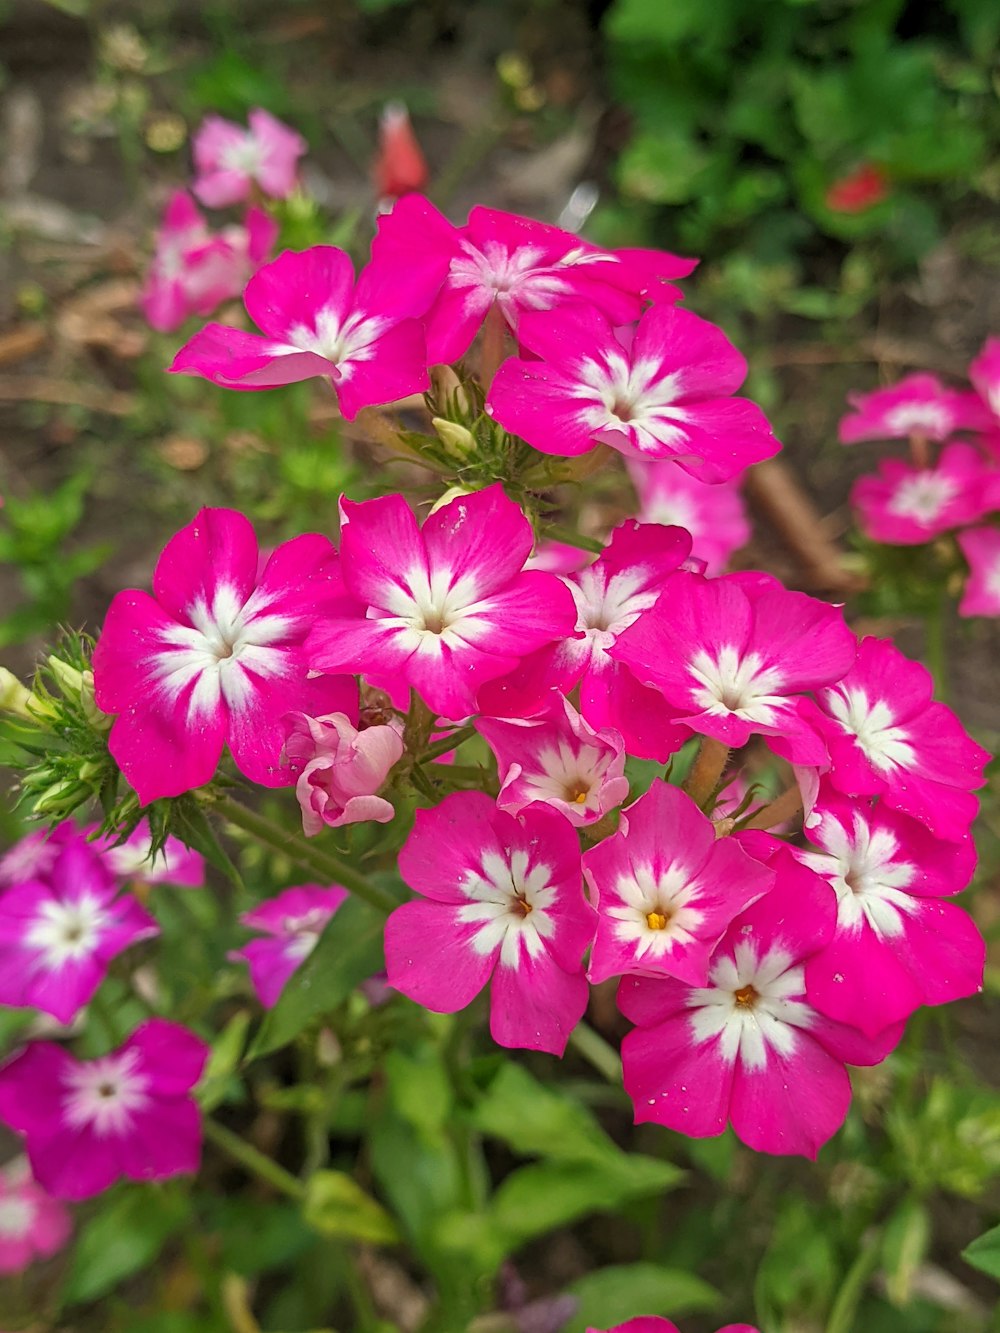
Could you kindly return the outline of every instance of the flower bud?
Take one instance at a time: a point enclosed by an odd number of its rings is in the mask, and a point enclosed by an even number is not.
[[[30,708],[31,692],[7,669],[0,666],[0,711],[11,713],[27,720],[33,719],[34,715]]]
[[[453,486],[446,491],[433,505],[430,511],[431,515],[455,499],[472,494],[472,490],[459,486]]]
[[[471,431],[459,424],[440,417],[432,418],[432,424],[438,436],[449,451],[460,458],[464,458],[475,451],[477,446],[475,438]]]

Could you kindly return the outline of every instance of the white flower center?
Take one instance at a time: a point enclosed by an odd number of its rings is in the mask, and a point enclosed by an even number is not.
[[[273,353],[286,355],[302,351],[310,352],[324,358],[339,368],[341,381],[350,375],[351,363],[371,360],[377,349],[374,345],[388,326],[389,320],[380,316],[373,316],[357,310],[343,317],[341,311],[330,305],[317,310],[313,325],[297,324],[288,329],[286,343],[272,346]]]
[[[461,923],[475,923],[478,927],[472,937],[472,946],[480,955],[489,955],[500,945],[500,965],[516,968],[520,965],[523,947],[531,959],[537,959],[544,951],[544,941],[555,933],[555,921],[549,910],[555,900],[556,889],[549,884],[550,868],[539,862],[529,869],[527,853],[513,850],[509,858],[488,852],[484,854],[480,873],[468,872],[460,888],[471,901],[460,909],[458,918]]]
[[[283,919],[280,930],[285,939],[285,953],[300,961],[308,957],[314,949],[331,914],[320,907],[296,916],[288,916]]]
[[[634,446],[641,451],[654,451],[661,445],[670,445],[685,438],[682,425],[688,418],[688,412],[676,403],[682,388],[678,373],[664,374],[658,361],[640,359],[631,364],[625,352],[611,350],[598,358],[585,357],[577,365],[579,420],[593,432],[626,426],[632,431]]]
[[[23,938],[26,945],[42,954],[42,966],[47,970],[58,970],[69,962],[77,962],[86,958],[96,950],[109,917],[104,905],[99,899],[85,893],[73,901],[47,900],[40,905],[39,915],[32,921]]]
[[[904,479],[888,502],[886,510],[893,515],[910,518],[925,525],[933,522],[959,491],[959,483],[952,478],[935,472],[923,472]]]
[[[595,654],[602,654],[613,645],[619,635],[637,620],[642,612],[652,607],[658,599],[661,589],[652,586],[652,572],[645,566],[637,565],[609,576],[605,568],[595,564],[564,580],[573,594],[578,614],[577,629],[586,633]]]
[[[775,725],[775,711],[786,702],[778,692],[783,683],[780,671],[773,666],[766,665],[759,653],[751,651],[744,654],[734,645],[723,645],[714,657],[709,650],[699,649],[689,662],[688,670],[695,682],[693,693],[695,700],[705,712],[715,716],[734,715],[746,721],[766,726]]]
[[[12,1195],[0,1198],[0,1239],[21,1239],[29,1235],[35,1222],[36,1208],[32,1201],[19,1195]]]
[[[833,817],[824,817],[818,826],[810,829],[810,836],[824,848],[823,852],[807,851],[798,854],[803,862],[830,882],[838,897],[838,928],[856,933],[866,919],[880,938],[898,936],[903,930],[902,914],[913,912],[916,905],[912,896],[904,891],[916,878],[916,866],[902,858],[897,840],[887,829],[872,829],[861,812],[855,812],[850,833]]]
[[[656,961],[680,946],[691,943],[696,929],[704,919],[704,914],[694,905],[701,895],[703,886],[683,864],[672,864],[657,877],[650,866],[634,867],[632,874],[623,875],[617,880],[614,891],[623,903],[608,906],[607,915],[616,922],[613,936],[623,943],[634,944],[636,962],[648,956]]]
[[[481,250],[468,240],[463,240],[460,253],[450,263],[448,285],[467,291],[464,303],[466,313],[486,311],[495,300],[508,322],[515,323],[518,309],[550,310],[561,297],[571,290],[571,283],[553,267],[542,265],[544,249],[530,244],[509,249],[499,241],[487,240]]]
[[[531,798],[546,801],[554,800],[567,802],[588,813],[599,809],[601,788],[608,768],[613,758],[613,753],[583,744],[575,746],[564,737],[539,749],[533,759],[534,767],[529,771],[530,759],[522,760],[522,779]]]
[[[900,405],[887,412],[885,416],[886,425],[893,434],[901,436],[916,434],[931,436],[937,438],[948,434],[952,425],[952,416],[949,410],[941,404],[928,401]]]
[[[907,730],[895,724],[893,711],[884,700],[869,701],[867,694],[859,688],[839,686],[825,696],[829,711],[845,732],[854,735],[858,745],[872,765],[883,773],[899,768],[912,767],[915,761],[915,754]]]
[[[226,144],[219,155],[220,166],[225,170],[235,171],[252,177],[256,176],[264,162],[266,154],[264,147],[249,130],[239,139]]]
[[[91,1128],[98,1138],[127,1134],[133,1123],[135,1113],[149,1105],[149,1077],[139,1068],[140,1058],[135,1049],[111,1055],[67,1069],[63,1079],[65,1090],[62,1106],[65,1122],[73,1129]]]

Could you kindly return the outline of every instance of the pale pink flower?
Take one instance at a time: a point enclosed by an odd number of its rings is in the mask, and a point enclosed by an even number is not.
[[[241,924],[262,934],[266,938],[254,939],[229,956],[234,960],[245,960],[249,966],[251,981],[261,1004],[266,1008],[273,1008],[289,979],[314,949],[326,925],[347,896],[346,890],[338,886],[324,887],[310,884],[287,889],[240,916]]]
[[[583,870],[599,915],[588,975],[594,983],[625,973],[675,977],[692,985],[706,985],[711,954],[735,916],[760,897],[774,884],[774,874],[749,856],[732,838],[717,839],[713,823],[681,789],[656,778],[647,793],[622,813],[618,831],[584,853]]]
[[[971,444],[954,442],[945,447],[933,467],[918,469],[902,459],[886,459],[881,462],[877,474],[859,478],[852,487],[850,499],[862,531],[875,541],[897,545],[926,543],[941,533],[976,520],[994,508],[1000,508],[1000,475]]]
[[[296,794],[301,808],[304,834],[309,837],[319,833],[324,826],[334,827],[362,821],[389,822],[395,813],[391,802],[377,795],[394,764],[401,758],[404,748],[401,724],[377,725],[359,731],[342,711],[314,718],[302,712],[292,712],[283,719],[286,734],[283,759],[296,781]]]
[[[152,858],[152,840],[147,819],[142,819],[125,841],[116,842],[114,834],[96,836],[98,825],[91,825],[83,830],[93,847],[116,878],[123,881],[148,885],[168,884],[173,886],[197,888],[205,885],[205,865],[203,856],[171,835],[167,837],[161,850]]]
[[[881,803],[847,798],[823,784],[820,799],[806,821],[805,834],[818,850],[795,850],[796,857],[831,884],[837,899],[837,925],[831,942],[806,962],[806,986],[811,1002],[824,1013],[871,1036],[906,1018],[921,1005],[939,1005],[981,990],[986,946],[969,914],[939,899],[959,892],[972,878],[977,856],[971,837],[949,843],[931,835],[923,825]]]
[[[296,184],[298,159],[305,153],[307,146],[303,138],[263,109],[255,108],[248,113],[249,129],[216,115],[208,115],[194,136],[193,147],[196,175],[193,189],[200,201],[208,207],[223,208],[250,198],[254,185],[270,198],[285,199],[292,193]]]
[[[195,374],[223,387],[238,390],[259,390],[321,376],[331,380],[343,416],[351,421],[363,407],[396,401],[430,387],[422,327],[413,317],[404,277],[370,264],[361,271],[355,285],[352,261],[345,252],[331,246],[316,246],[302,252],[286,251],[257,271],[243,293],[247,312],[262,333],[253,333],[209,323],[176,353],[170,372]]]
[[[960,429],[983,430],[989,423],[989,414],[975,393],[947,389],[935,375],[918,373],[906,377],[894,385],[865,394],[848,394],[848,401],[853,411],[840,420],[839,439],[844,445],[869,440],[882,440],[921,437],[931,441],[943,442]]]
[[[844,622],[843,611],[802,593],[788,591],[770,576],[733,574],[712,580],[683,571],[674,574],[664,583],[660,600],[621,635],[610,652],[646,684],[659,689],[684,725],[733,747],[743,746],[753,734],[762,735],[772,750],[795,763],[824,763],[827,750],[820,735],[804,716],[800,706],[803,693],[839,680],[854,660],[856,639]]]
[[[968,528],[957,534],[956,540],[969,566],[969,574],[958,609],[960,616],[1000,616],[1000,528],[989,526]]]
[[[66,1025],[90,1001],[106,975],[109,962],[132,944],[160,933],[157,923],[128,892],[119,896],[119,888],[98,852],[79,833],[61,847],[53,864],[41,877],[16,883],[0,895],[0,1004],[36,1007]]]
[[[689,556],[691,536],[682,530],[627,520],[615,529],[604,552],[592,564],[563,579],[576,604],[576,624],[554,643],[526,657],[513,672],[482,687],[478,698],[483,713],[496,717],[529,716],[545,708],[552,691],[567,693],[579,684],[579,710],[588,723],[596,729],[613,728],[622,734],[627,753],[664,761],[681,747],[690,734],[688,728],[675,725],[676,710],[671,709],[657,690],[647,688],[611,653],[618,637],[656,603],[670,575]]]
[[[774,887],[736,918],[712,957],[707,986],[693,986],[672,978],[623,977],[617,997],[622,1011],[637,1027],[622,1042],[625,1087],[634,1104],[636,1122],[654,1121],[692,1137],[716,1136],[730,1123],[739,1139],[757,1151],[812,1157],[844,1121],[852,1092],[844,1063],[868,1065],[880,1062],[901,1036],[902,1024],[871,1039],[822,1015],[808,999],[805,978],[805,961],[832,938],[837,911],[828,887],[780,844],[769,866],[777,875]]]
[[[36,1260],[49,1257],[63,1247],[71,1234],[72,1224],[68,1210],[61,1202],[50,1195],[32,1178],[26,1157],[19,1157],[0,1170],[0,1275],[19,1273]]]
[[[204,509],[168,543],[153,573],[154,596],[135,589],[119,593],[110,606],[94,656],[95,699],[102,711],[119,714],[108,738],[110,750],[143,804],[208,783],[227,744],[241,773],[264,786],[281,786],[292,780],[278,762],[283,741],[282,716],[296,705],[316,714],[356,708],[356,686],[351,681],[310,678],[303,643],[317,616],[343,603],[335,552],[326,537],[308,533],[278,546],[258,577],[258,546],[252,526],[241,513],[223,509]]]
[[[437,808],[417,811],[415,826],[398,859],[401,876],[423,899],[402,904],[389,918],[384,936],[388,984],[431,1011],[450,1013],[464,1008],[490,983],[490,1031],[497,1044],[562,1054],[570,1033],[586,1009],[588,990],[581,959],[593,936],[594,914],[582,892],[579,845],[575,828],[558,813],[542,805],[528,806],[516,818],[496,809],[489,797],[479,791],[450,794]]]
[[[935,836],[963,842],[979,807],[972,791],[984,784],[983,768],[991,756],[968,736],[955,714],[944,705],[933,701],[933,678],[923,666],[906,658],[891,642],[868,637],[860,645],[855,663],[839,682],[818,692],[814,721],[824,734],[829,750],[829,778],[835,789],[853,796],[880,796],[890,806],[924,823]]]
[[[690,532],[692,539],[691,556],[705,562],[705,573],[714,576],[723,571],[733,553],[749,541],[751,529],[740,489],[741,480],[738,476],[729,481],[708,484],[673,462],[626,458],[626,465],[639,499],[639,522],[678,526]]]
[[[476,711],[476,690],[484,682],[510,671],[521,657],[570,632],[574,618],[572,599],[559,577],[542,572],[522,572],[534,540],[529,521],[498,484],[454,499],[427,517],[422,529],[402,496],[392,495],[360,503],[342,500],[341,568],[346,588],[355,600],[353,614],[322,619],[308,641],[311,666],[322,670],[361,672],[370,683],[389,692],[398,707],[406,708],[409,687],[415,688],[438,716],[456,721]]]
[[[705,481],[727,481],[751,464],[772,456],[781,448],[760,408],[748,400],[732,397],[746,376],[746,361],[716,326],[683,309],[655,303],[641,315],[636,326],[616,327],[594,308],[576,307],[523,315],[518,324],[518,341],[535,355],[533,360],[510,358],[498,370],[487,397],[486,410],[506,429],[547,454],[579,455],[602,442],[631,457],[673,460]]]
[[[26,1150],[35,1179],[56,1198],[76,1200],[99,1194],[123,1176],[148,1182],[198,1170],[201,1148],[200,1113],[191,1091],[200,1078],[210,1049],[204,1041],[179,1024],[156,1018],[142,1023],[119,1049],[96,1059],[80,1061],[57,1043],[33,1042],[0,1068],[0,1120],[26,1137]]]
[[[609,728],[593,729],[564,697],[557,696],[543,714],[529,718],[496,719],[480,718],[475,725],[496,755],[501,785],[497,806],[513,814],[535,801],[550,805],[577,826],[593,823],[628,797],[629,783],[624,775],[625,753],[621,734]]]

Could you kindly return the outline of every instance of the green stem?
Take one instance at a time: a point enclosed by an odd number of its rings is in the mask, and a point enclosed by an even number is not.
[[[343,887],[378,910],[387,914],[394,910],[396,904],[390,897],[338,857],[303,843],[301,834],[291,832],[226,796],[216,796],[213,807],[221,817],[250,835],[265,846],[290,858],[312,874]]]
[[[215,1120],[205,1117],[203,1124],[205,1137],[248,1171],[290,1198],[297,1200],[304,1199],[306,1191],[302,1182],[237,1134]]]
[[[543,535],[548,539],[566,544],[591,553],[600,554],[605,550],[604,545],[599,540],[582,535],[570,528],[560,524],[546,524]]]
[[[428,746],[420,756],[420,762],[425,763],[433,760],[458,748],[462,743],[476,734],[476,729],[472,724],[461,727],[448,736]]]
[[[585,1059],[612,1085],[620,1086],[622,1082],[622,1067],[619,1055],[610,1044],[594,1029],[582,1020],[571,1033],[569,1039],[569,1044]]]

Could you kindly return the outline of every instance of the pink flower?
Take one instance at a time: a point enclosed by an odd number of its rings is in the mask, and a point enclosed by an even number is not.
[[[389,985],[432,1011],[449,1013],[465,1008],[491,979],[490,1031],[497,1044],[560,1054],[587,1004],[588,990],[581,959],[593,935],[594,915],[582,892],[578,839],[574,828],[560,815],[541,805],[527,806],[517,818],[498,810],[483,792],[452,793],[435,809],[417,811],[415,826],[399,857],[400,874],[425,900],[406,903],[390,915],[384,936]]]
[[[736,574],[712,580],[682,571],[672,574],[662,587],[662,598],[621,635],[611,651],[646,684],[660,689],[682,723],[733,748],[744,745],[753,734],[761,734],[776,753],[797,763],[823,763],[826,757],[822,739],[802,714],[799,698],[804,692],[839,680],[853,660],[856,640],[844,622],[842,611],[799,592],[790,592],[768,576]]]
[[[957,542],[969,566],[969,574],[958,610],[961,616],[1000,616],[1000,529],[990,526],[967,528],[957,535]]]
[[[1000,418],[1000,337],[988,337],[978,356],[971,363],[969,369],[969,378],[994,419],[992,424],[994,428]]]
[[[430,386],[422,329],[411,317],[413,302],[403,276],[369,264],[354,283],[353,265],[347,253],[332,246],[317,246],[302,252],[286,251],[259,269],[247,285],[243,300],[248,313],[263,335],[209,323],[176,354],[170,372],[195,374],[223,387],[241,390],[258,390],[321,376],[331,379],[343,416],[351,421],[363,407],[396,401]]]
[[[408,193],[423,189],[429,178],[429,168],[412,126],[407,106],[399,102],[392,102],[386,106],[380,118],[378,130],[378,152],[372,169],[379,198],[396,199]]]
[[[713,956],[707,986],[696,987],[678,980],[625,976],[617,993],[622,1012],[638,1027],[625,1037],[622,1048],[625,1087],[634,1104],[636,1122],[653,1121],[693,1137],[717,1136],[729,1122],[740,1140],[759,1152],[813,1156],[844,1120],[852,1092],[844,1064],[874,1064],[882,1060],[901,1035],[902,1025],[873,1040],[820,1014],[806,995],[805,960],[831,939],[837,914],[829,889],[779,844],[770,866],[778,875],[772,889],[735,919]]]
[[[864,212],[888,197],[888,178],[882,168],[873,163],[865,162],[858,166],[854,171],[832,183],[826,192],[825,201],[827,208],[835,212],[853,214]]]
[[[656,603],[670,574],[689,556],[690,536],[681,529],[639,524],[629,519],[613,531],[607,548],[594,563],[563,580],[575,599],[577,617],[574,631],[564,632],[559,641],[529,656],[509,675],[488,684],[478,695],[482,712],[497,717],[527,716],[544,708],[552,690],[567,693],[579,684],[579,712],[596,729],[612,728],[622,733],[627,753],[664,761],[681,747],[690,734],[687,728],[674,725],[675,711],[670,709],[658,692],[641,685],[629,668],[615,659],[611,651],[618,637]]]
[[[991,509],[1000,507],[1000,474],[988,465],[975,447],[962,442],[953,442],[943,449],[934,467],[918,469],[899,459],[885,459],[879,465],[879,475],[860,477],[851,490],[851,503],[857,512],[859,525],[872,540],[897,545],[926,543],[941,533],[975,520]]]
[[[475,693],[481,683],[510,671],[520,658],[570,631],[574,617],[571,597],[557,576],[541,572],[521,572],[534,542],[529,521],[498,484],[455,499],[430,515],[421,529],[402,496],[393,495],[360,503],[342,501],[341,569],[348,592],[356,599],[354,615],[323,619],[308,641],[311,665],[325,671],[361,671],[369,682],[388,691],[398,706],[406,707],[408,686],[417,690],[434,712],[454,722],[476,711]]]
[[[97,851],[80,834],[64,845],[44,877],[19,882],[0,895],[0,1004],[35,1007],[55,1017],[61,1023],[69,1023],[94,994],[105,977],[109,962],[135,942],[159,934],[157,923],[128,893],[118,897],[118,887]]]
[[[588,1328],[585,1333],[682,1333],[670,1320],[654,1316],[639,1316],[605,1331]],[[746,1324],[730,1324],[718,1330],[718,1333],[760,1333],[756,1328]]]
[[[847,399],[854,411],[841,419],[839,430],[840,443],[849,444],[861,441],[919,437],[940,443],[960,429],[985,429],[989,423],[989,414],[976,394],[948,389],[933,374],[917,373],[906,377],[893,386],[866,394],[850,394]]]
[[[170,198],[157,236],[155,253],[139,300],[148,322],[158,331],[169,332],[179,327],[191,314],[208,315],[221,303],[240,294],[249,276],[265,259],[277,236],[278,226],[258,208],[249,209],[245,227],[228,227],[213,236],[200,212],[186,191],[176,191]]]
[[[968,913],[939,899],[958,892],[971,880],[977,857],[971,837],[953,844],[934,837],[920,824],[882,804],[850,799],[833,790],[825,790],[806,822],[805,834],[820,851],[796,850],[799,859],[831,884],[837,897],[837,925],[831,942],[806,962],[806,986],[811,1002],[827,1016],[858,1028],[869,1037],[906,1018],[922,1004],[942,1004],[980,991],[986,946]]]
[[[50,829],[39,829],[24,836],[0,858],[0,890],[8,886],[46,877],[55,863],[63,847],[77,836],[78,830],[73,821],[67,820]]]
[[[927,669],[905,657],[891,642],[868,637],[861,641],[856,662],[838,683],[819,692],[815,719],[825,736],[830,755],[829,776],[835,789],[853,796],[880,796],[888,805],[923,822],[935,836],[958,842],[964,840],[979,807],[971,791],[982,785],[989,754],[970,739],[951,709],[932,701],[933,681]]]
[[[697,263],[663,252],[637,250],[603,251],[562,230],[527,218],[478,206],[471,211],[466,227],[455,228],[424,198],[411,194],[400,201],[381,220],[371,253],[411,270],[426,294],[428,360],[431,364],[455,362],[467,352],[489,311],[496,307],[509,328],[518,334],[524,312],[550,311],[568,304],[592,306],[617,324],[637,319],[645,299],[670,301],[680,294],[667,280],[687,276]]]
[[[618,832],[583,853],[584,874],[599,916],[588,975],[593,984],[624,973],[675,977],[691,985],[707,984],[710,955],[735,916],[760,897],[774,884],[774,874],[749,857],[732,838],[717,839],[713,823],[682,790],[656,778],[647,793],[623,812]]]
[[[343,712],[339,712],[315,718],[301,712],[292,712],[284,718],[286,737],[283,758],[296,781],[296,794],[301,806],[304,832],[307,837],[314,836],[325,826],[334,827],[362,821],[387,822],[393,818],[394,810],[390,802],[376,795],[405,749],[399,724],[377,725],[358,731]]]
[[[21,1157],[8,1164],[0,1173],[0,1276],[20,1272],[37,1259],[46,1258],[57,1252],[69,1238],[72,1228],[69,1212],[60,1201],[50,1196],[31,1176],[27,1160]]]
[[[629,783],[624,775],[625,753],[621,735],[612,729],[594,730],[565,698],[557,697],[544,714],[527,719],[480,719],[475,726],[496,754],[502,787],[496,801],[499,808],[515,815],[532,801],[550,805],[577,826],[591,824],[628,797]]]
[[[144,805],[158,798],[178,795],[211,780],[227,743],[239,770],[263,786],[283,786],[291,777],[278,763],[283,737],[281,719],[294,705],[315,713],[357,707],[354,682],[311,680],[302,644],[317,615],[337,605],[342,597],[334,550],[326,538],[310,533],[278,546],[258,577],[258,547],[253,529],[243,514],[227,509],[202,509],[193,521],[171,539],[158,561],[153,578],[154,597],[137,589],[119,593],[112,602],[94,656],[95,698],[102,711],[119,714],[108,738],[110,750]]]
[[[751,464],[774,455],[780,448],[761,410],[749,400],[732,397],[746,375],[746,362],[717,327],[685,310],[659,304],[646,309],[635,328],[617,328],[595,309],[577,308],[525,314],[518,323],[518,340],[540,359],[508,359],[495,374],[485,409],[507,430],[548,454],[579,455],[604,442],[627,456],[674,460],[704,481],[726,481]]]
[[[267,197],[286,199],[295,189],[298,159],[305,153],[307,146],[302,137],[264,110],[257,108],[249,112],[247,129],[216,115],[208,115],[196,133],[193,142],[196,177],[193,188],[200,201],[208,207],[223,208],[247,199],[256,185]]]
[[[149,885],[164,884],[181,887],[199,888],[205,885],[205,866],[203,857],[173,836],[168,836],[162,850],[151,860],[152,841],[147,820],[143,819],[125,841],[116,844],[113,834],[93,837],[99,826],[95,824],[83,829],[90,840],[90,845],[97,851],[112,874],[119,880]]]
[[[80,1061],[57,1043],[33,1043],[0,1068],[0,1120],[26,1137],[26,1149],[34,1176],[45,1189],[58,1198],[77,1200],[97,1195],[123,1176],[139,1180],[158,1180],[198,1170],[201,1145],[200,1112],[190,1092],[200,1078],[209,1050],[205,1042],[180,1025],[157,1018],[142,1023],[120,1049],[96,1059]]]
[[[314,949],[327,923],[347,896],[346,890],[337,886],[305,885],[288,889],[240,916],[241,924],[262,933],[266,938],[253,940],[231,954],[230,958],[245,960],[249,965],[252,984],[261,1004],[271,1009],[277,1002],[288,980]]]
[[[639,522],[680,526],[692,535],[692,556],[705,562],[705,572],[713,576],[722,572],[732,554],[750,539],[751,529],[740,491],[740,480],[707,484],[673,462],[626,458],[626,465],[639,497]]]

